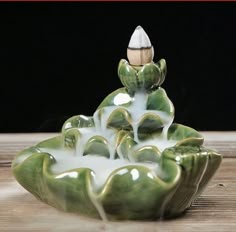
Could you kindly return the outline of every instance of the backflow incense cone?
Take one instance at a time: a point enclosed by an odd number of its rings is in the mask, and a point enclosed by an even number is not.
[[[127,56],[130,64],[133,65],[137,66],[146,64],[152,62],[154,55],[154,50],[152,45],[148,36],[141,26],[138,26],[131,37],[128,47],[127,52]]]

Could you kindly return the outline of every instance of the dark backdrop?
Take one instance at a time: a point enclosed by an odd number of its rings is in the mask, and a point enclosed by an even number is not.
[[[98,105],[107,94],[122,86],[117,75],[117,66],[120,59],[126,57],[126,49],[131,35],[137,25],[142,25],[149,36],[155,49],[155,60],[162,58],[167,59],[168,74],[163,86],[174,104],[176,111],[175,121],[193,127],[198,130],[236,130],[236,92],[235,88],[236,70],[236,3],[166,3],[162,2],[84,3],[47,3],[0,3],[0,104],[1,108],[0,121],[0,132],[34,132],[59,131],[64,121],[70,116],[79,114],[92,115]]]

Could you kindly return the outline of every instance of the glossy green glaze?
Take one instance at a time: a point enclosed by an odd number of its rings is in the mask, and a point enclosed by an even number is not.
[[[114,220],[128,219],[135,220],[149,220],[173,217],[184,212],[203,190],[221,163],[222,156],[214,151],[205,149],[203,145],[203,138],[195,129],[179,124],[173,123],[174,113],[174,107],[164,89],[160,87],[165,78],[166,72],[166,63],[163,59],[156,63],[150,63],[143,66],[131,66],[126,60],[121,60],[118,67],[118,75],[124,87],[117,90],[107,96],[102,102],[92,117],[80,115],[68,119],[63,125],[61,134],[57,137],[49,139],[22,151],[17,155],[12,165],[13,173],[16,179],[23,187],[45,203],[65,211],[79,213],[98,218]],[[54,171],[55,165],[61,163],[61,157],[68,157],[68,160],[78,156],[88,159],[92,155],[102,157],[106,160],[125,160],[125,164],[113,169],[102,184],[96,184],[97,173],[91,168],[85,167],[70,168],[63,171]],[[148,167],[151,163],[155,168]],[[57,152],[62,155],[54,156]]]
[[[156,86],[160,86],[164,81],[166,73],[166,63],[164,59],[161,60],[157,63],[149,63],[142,66],[131,66],[126,60],[122,59],[119,64],[118,69],[118,75],[123,85],[128,88],[131,92],[133,92],[139,89],[148,89],[152,88]]]
[[[91,170],[87,168],[82,168],[70,170],[56,175],[51,172],[51,166],[57,161],[48,153],[42,152],[39,147],[44,148],[40,144],[39,146],[22,151],[15,160],[13,164],[13,172],[18,182],[25,188],[39,199],[57,208],[70,212],[75,212],[85,214],[94,217],[99,217],[99,214],[91,199],[91,195],[95,195],[96,200],[104,207],[108,219],[132,219],[136,220],[147,219],[153,219],[163,217],[173,217],[183,212],[201,192],[218,167],[221,161],[222,156],[212,151],[198,147],[182,146],[166,149],[161,155],[153,149],[152,153],[143,153],[139,151],[134,152],[134,157],[138,163],[141,157],[143,162],[144,160],[158,163],[160,168],[158,175],[145,167],[132,165],[115,170],[109,177],[104,186],[100,190],[95,190],[92,183],[93,176]],[[48,143],[54,142],[57,148],[57,141],[64,142],[62,135],[45,142],[46,149]],[[29,157],[22,162],[19,161],[20,156],[25,156]],[[134,179],[133,172],[139,177]],[[133,141],[127,142],[130,145]]]

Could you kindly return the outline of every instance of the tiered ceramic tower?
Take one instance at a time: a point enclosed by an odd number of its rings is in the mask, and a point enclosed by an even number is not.
[[[60,135],[40,143],[33,147],[28,148],[19,153],[13,163],[12,167],[15,177],[20,184],[39,199],[55,207],[66,211],[79,213],[104,219],[132,219],[137,220],[173,217],[180,214],[186,210],[202,191],[219,166],[222,158],[219,154],[203,147],[203,138],[195,129],[179,124],[173,123],[174,117],[174,107],[164,89],[160,87],[166,77],[166,63],[163,58],[158,63],[153,63],[154,49],[147,35],[142,27],[138,26],[132,36],[127,51],[128,61],[121,59],[118,68],[118,75],[124,87],[120,88],[106,97],[98,107],[93,116],[78,115],[67,120],[64,124]]]

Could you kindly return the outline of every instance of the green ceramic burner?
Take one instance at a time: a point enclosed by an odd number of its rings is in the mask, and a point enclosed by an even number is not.
[[[61,210],[83,214],[93,217],[112,220],[118,219],[149,220],[174,217],[184,212],[201,193],[221,163],[222,156],[216,152],[203,147],[203,138],[195,129],[179,124],[173,123],[174,115],[174,107],[164,89],[160,87],[166,76],[166,63],[164,59],[156,63],[153,62],[154,51],[148,36],[139,25],[132,35],[127,51],[128,61],[121,60],[118,67],[118,75],[124,87],[117,90],[107,96],[99,106],[92,117],[80,115],[68,119],[63,125],[61,134],[22,151],[17,155],[12,165],[14,175],[18,182],[27,190],[44,202]]]

